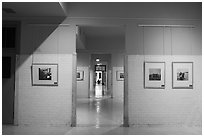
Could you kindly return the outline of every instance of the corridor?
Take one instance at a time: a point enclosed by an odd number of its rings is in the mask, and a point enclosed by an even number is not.
[[[96,128],[106,126],[118,126],[122,125],[123,115],[123,106],[122,99],[119,99],[107,97],[104,97],[100,98],[78,98],[77,101],[77,126],[81,127],[82,126],[95,126]]]
[[[119,2],[64,2],[9,2],[3,1],[2,6],[2,124],[2,135],[9,135],[202,135],[203,128],[202,117],[203,86],[202,81],[202,25],[202,2],[129,2],[123,1]]]

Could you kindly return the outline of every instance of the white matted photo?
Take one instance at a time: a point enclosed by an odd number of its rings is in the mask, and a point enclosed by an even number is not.
[[[33,64],[32,67],[32,85],[35,86],[47,85],[56,86],[58,85],[58,65],[56,64]]]
[[[147,88],[165,88],[165,62],[145,62],[144,65],[144,87]]]
[[[77,74],[76,78],[77,76],[77,81],[81,81],[84,80],[84,71],[80,70],[77,70]]]
[[[116,77],[117,81],[124,81],[124,71],[116,71]]]
[[[173,62],[172,65],[173,82],[172,85],[173,88],[188,88],[192,89],[193,87],[193,62]]]

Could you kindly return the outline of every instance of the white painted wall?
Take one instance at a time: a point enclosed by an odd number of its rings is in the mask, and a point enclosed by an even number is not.
[[[84,71],[84,80],[82,81],[77,81],[77,98],[88,98],[89,94],[88,91],[89,93],[89,89],[90,83],[89,85],[90,81],[89,79],[90,75],[89,77],[90,73],[89,75],[90,71],[89,73],[90,59],[90,54],[88,53],[84,53],[78,52],[77,55],[77,70],[81,70]]]
[[[21,125],[63,125],[70,124],[71,119],[71,112],[72,82],[72,77],[69,76],[72,74],[72,54],[64,55],[59,55],[57,62],[49,59],[54,55],[48,53],[47,56],[43,55],[43,61],[39,62],[39,60],[33,60],[33,56],[27,55],[21,55],[20,58],[19,63],[23,63],[18,68],[19,77],[18,102],[18,124]],[[46,58],[48,63],[58,63],[58,86],[32,86],[31,67],[32,63],[45,63]],[[34,56],[38,56],[37,54]]]
[[[201,56],[175,56],[177,55],[170,56],[166,56],[154,55],[156,56],[148,55],[147,56],[141,55],[128,55],[128,77],[129,85],[128,89],[129,107],[129,119],[130,125],[144,125],[148,124],[159,125],[178,125],[197,126],[201,126],[202,114],[202,82],[202,78],[201,73],[197,73],[202,71]],[[144,89],[144,69],[143,67],[144,61],[161,61],[166,63],[165,82],[165,89]],[[194,89],[172,89],[172,61],[187,62],[193,62],[193,83]]]
[[[174,20],[169,21],[161,20],[147,20],[140,24],[180,24],[185,25],[190,24],[195,26],[195,28],[163,27],[138,27],[135,21],[135,24],[130,23],[126,28],[126,51],[128,54],[147,55],[200,55],[203,53],[198,49],[202,49],[201,38],[201,24],[199,20],[194,21]]]
[[[113,98],[119,99],[123,99],[124,95],[124,81],[118,81],[117,78],[117,71],[123,71],[124,70],[123,67],[113,67],[112,70],[113,74],[112,72],[113,87],[112,86],[113,94]]]
[[[128,55],[128,83],[129,121],[130,125],[145,125],[149,124],[156,125],[160,124],[163,125],[178,125],[197,126],[201,126],[201,95],[202,87],[201,80],[202,78],[200,74],[195,72],[201,72],[201,49],[200,26],[198,22],[196,24],[194,21],[196,28],[181,28],[143,27],[139,27],[135,25],[135,27],[127,27],[126,42],[126,51],[132,55]],[[144,61],[159,61],[166,62],[165,89],[144,89],[144,70],[143,66]],[[171,63],[174,61],[185,62],[194,62],[194,79],[194,89],[172,89],[172,68]],[[137,39],[134,39],[136,35]]]
[[[118,81],[116,77],[117,73],[116,75],[117,71],[123,70],[121,71],[125,70],[123,69],[124,67],[124,54],[122,53],[112,53],[112,59],[111,57],[112,67],[113,65],[112,70],[112,94],[113,98],[119,99],[123,99],[124,91],[124,81]]]
[[[125,37],[90,37],[92,38],[88,38],[87,41],[87,49],[94,50],[108,50],[106,51],[113,50],[124,50],[125,48],[125,44],[124,46],[125,41]]]
[[[17,119],[19,125],[70,125],[71,121],[72,103],[72,86],[73,60],[74,54],[76,49],[75,47],[76,43],[75,32],[75,26],[62,26],[58,27],[48,26],[36,26],[28,25],[27,21],[23,21],[21,26],[22,30],[21,37],[21,53],[17,62],[16,81],[17,105]],[[32,86],[31,67],[33,63],[54,63],[58,64],[58,86]]]
[[[89,86],[89,67],[77,67],[77,71],[78,70],[84,71],[84,79],[79,81],[77,81],[77,98],[88,98]]]

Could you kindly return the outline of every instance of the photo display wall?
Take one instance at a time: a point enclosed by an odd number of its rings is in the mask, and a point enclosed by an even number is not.
[[[172,62],[172,88],[175,89],[192,89],[193,87],[193,62]],[[164,89],[165,87],[165,62],[144,62],[144,88],[153,88]]]

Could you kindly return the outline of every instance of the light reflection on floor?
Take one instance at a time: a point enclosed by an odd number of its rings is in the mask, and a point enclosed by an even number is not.
[[[102,127],[100,126],[115,125],[120,125],[122,124],[123,116],[123,106],[122,99],[114,99],[108,97],[104,97],[102,98],[90,98],[92,99],[84,98],[78,98],[77,101],[77,126],[94,126],[97,128]]]
[[[95,97],[98,98],[102,97],[103,93],[102,95],[102,91],[103,89],[102,84],[96,84],[95,89]]]

